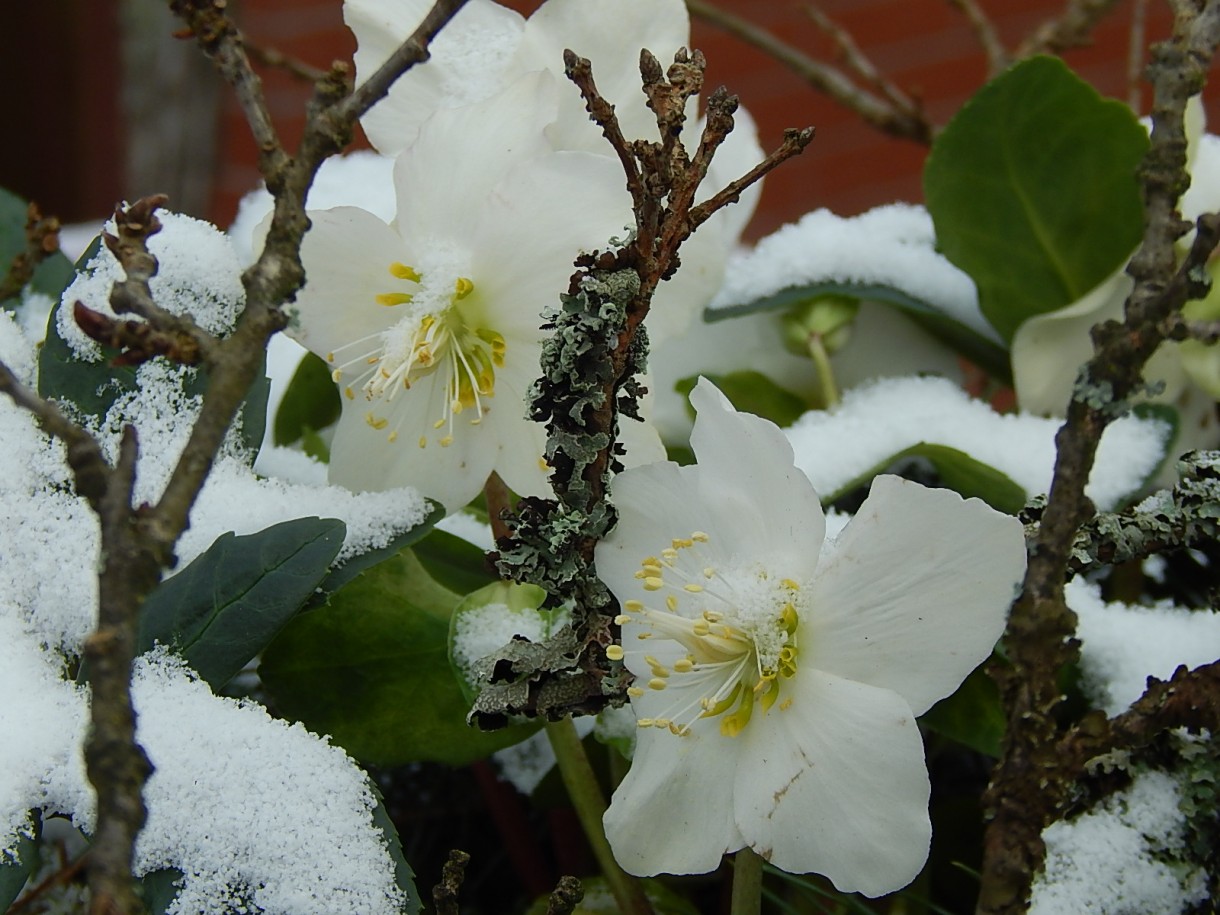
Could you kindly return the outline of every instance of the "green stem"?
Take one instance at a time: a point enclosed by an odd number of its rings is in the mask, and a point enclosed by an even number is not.
[[[822,335],[812,332],[808,337],[807,345],[817,373],[823,402],[822,409],[831,409],[839,403],[840,397],[829,355],[824,345]]]
[[[602,792],[571,718],[564,719],[546,724],[547,735],[555,754],[564,784],[604,877],[623,915],[652,915],[652,909],[640,883],[621,869],[614,858],[602,825],[602,818],[607,806]]]
[[[731,915],[760,915],[763,869],[763,859],[750,848],[746,846],[735,854],[733,864],[733,877],[731,903]]]

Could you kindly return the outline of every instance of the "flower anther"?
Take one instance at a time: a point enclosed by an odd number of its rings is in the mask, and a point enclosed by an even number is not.
[[[693,722],[701,718],[720,718],[720,734],[735,738],[747,726],[757,705],[764,715],[776,706],[785,682],[796,674],[799,652],[796,633],[804,602],[799,583],[790,578],[777,578],[760,564],[719,570],[699,547],[711,539],[701,530],[676,540],[658,556],[645,557],[637,574],[645,600],[627,601],[616,623],[638,625],[637,641],[657,637],[672,640],[685,648],[686,654],[667,666],[644,654],[652,676],[633,687],[635,696],[669,687],[671,680],[682,688],[680,698],[658,717],[639,719],[638,726],[663,728],[678,736],[690,736]],[[615,660],[625,659],[626,651],[620,647],[610,655]],[[780,712],[792,707],[790,696],[778,704]]]
[[[490,407],[485,401],[495,395],[496,370],[504,365],[507,346],[503,335],[491,328],[479,326],[461,305],[476,291],[474,280],[462,275],[449,279],[451,271],[437,270],[440,280],[431,284],[426,273],[399,262],[391,263],[387,272],[411,288],[376,294],[376,303],[393,309],[408,306],[404,314],[388,328],[345,345],[327,355],[335,383],[342,385],[345,397],[355,400],[358,391],[373,405],[365,414],[366,423],[378,432],[390,427],[387,408],[398,394],[433,373],[441,372],[441,410],[431,427],[440,433],[437,441],[443,448],[453,443],[455,417],[471,408],[474,412],[468,423],[478,425]],[[397,442],[400,430],[396,424],[388,433],[388,442]],[[418,447],[427,447],[428,435],[418,437]]]

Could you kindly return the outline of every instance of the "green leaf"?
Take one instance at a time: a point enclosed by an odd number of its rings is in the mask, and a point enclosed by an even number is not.
[[[940,341],[1002,381],[1011,381],[1011,371],[1007,349],[942,312],[935,305],[895,287],[872,284],[833,282],[828,281],[790,287],[752,302],[704,311],[706,321],[713,322],[759,311],[776,311],[785,310],[824,296],[845,296],[887,304],[901,311]]]
[[[1023,488],[1011,480],[1006,474],[958,449],[934,443],[920,442],[893,455],[823,498],[824,504],[830,504],[900,461],[911,458],[923,458],[934,466],[943,484],[966,498],[978,497],[1000,512],[1016,515],[1024,506],[1028,498]]]
[[[109,361],[118,354],[111,349],[103,360],[96,362],[80,360],[58,330],[58,315],[62,307],[62,303],[53,307],[48,321],[46,339],[39,352],[38,390],[39,396],[73,404],[86,415],[102,419],[118,397],[122,394],[136,389],[136,370],[130,366],[111,366]]]
[[[138,887],[141,898],[150,915],[163,915],[176,898],[180,888],[175,884],[185,875],[177,869],[169,867],[147,873],[139,880]]]
[[[304,453],[311,458],[324,464],[329,464],[330,458],[330,450],[326,442],[319,433],[306,426],[302,432],[301,440]]]
[[[1035,57],[1014,65],[976,93],[937,137],[924,169],[924,194],[942,252],[976,281],[983,313],[1004,338],[1010,341],[1017,327],[1029,317],[1060,308],[1080,298],[1118,268],[1131,254],[1142,233],[1143,215],[1135,171],[1148,146],[1147,132],[1122,102],[1104,99],[1057,58]]]
[[[0,856],[0,912],[5,912],[22,891],[31,875],[39,865],[37,837],[41,830],[41,815],[39,810],[32,810],[30,814],[34,827],[34,836],[19,835],[15,846],[16,860],[7,861]]]
[[[239,414],[241,423],[240,430],[240,437],[245,447],[245,452],[251,467],[261,447],[266,430],[268,400],[270,391],[270,381],[266,371],[266,351],[261,356],[260,367],[242,403]],[[201,381],[207,378],[201,373]]]
[[[921,721],[934,731],[987,755],[998,758],[1005,727],[1005,719],[997,687],[990,677],[980,667],[971,673],[956,692],[937,703],[921,717]]]
[[[175,576],[162,583],[145,601],[140,611],[137,650],[144,653],[158,642],[172,647],[217,691],[261,651],[311,596],[342,546],[345,530],[343,522],[332,519],[304,518],[278,524],[255,534],[240,537],[228,532],[220,536],[208,551]]]
[[[465,764],[518,741],[521,735],[509,731],[485,733],[465,724],[469,707],[450,668],[447,648],[450,615],[462,596],[436,582],[410,548],[359,575],[321,607],[294,618],[264,652],[258,673],[280,712],[331,738],[359,760],[387,766],[428,759],[455,765]]]
[[[375,783],[370,778],[368,784],[377,802],[372,813],[373,825],[382,832],[390,857],[394,864],[396,885],[406,894],[406,903],[401,911],[406,915],[416,915],[421,911],[422,903],[414,882],[414,873],[404,855],[399,835],[385,805],[384,797]]]
[[[341,410],[340,397],[330,369],[325,361],[313,353],[307,353],[300,363],[287,388],[276,413],[273,436],[274,444],[281,446],[291,445],[308,434],[325,428],[338,420]]]
[[[414,547],[416,557],[431,577],[444,587],[460,595],[468,594],[500,579],[490,565],[485,552],[462,538],[441,530],[434,530],[430,535]]]
[[[316,594],[308,603],[311,608],[325,603],[328,597],[365,571],[390,558],[423,538],[431,539],[430,535],[435,536],[441,533],[432,528],[444,515],[443,507],[435,506],[419,525],[398,535],[383,547],[376,548],[350,558],[337,568],[330,571],[318,586]]]
[[[751,413],[770,420],[782,427],[788,426],[810,409],[809,405],[800,397],[781,387],[762,373],[750,369],[724,374],[704,376],[714,383],[738,410]],[[688,399],[700,376],[691,376],[675,382],[675,391]],[[693,415],[694,411],[687,401],[687,409]]]
[[[80,359],[58,331],[58,315],[64,303],[60,302],[52,309],[48,321],[45,341],[38,354],[38,392],[40,396],[72,404],[84,414],[102,420],[119,396],[138,389],[136,367],[111,365],[119,351],[102,347],[103,358],[96,362]],[[266,375],[266,358],[264,353],[260,369],[240,409],[241,427],[240,436],[252,464],[261,445],[264,435],[270,382]],[[189,396],[202,396],[206,391],[208,382],[205,372],[191,369],[183,372],[182,390]],[[100,239],[95,239],[77,261],[76,273],[83,272],[100,248]]]

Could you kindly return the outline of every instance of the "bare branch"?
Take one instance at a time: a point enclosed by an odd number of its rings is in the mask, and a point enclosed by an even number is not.
[[[32,202],[28,205],[25,229],[26,242],[25,249],[17,254],[8,266],[4,275],[0,277],[0,302],[18,295],[31,280],[39,264],[59,250],[58,233],[61,225],[56,217],[43,217],[37,205]]]
[[[865,121],[888,135],[911,140],[925,145],[930,144],[936,129],[916,102],[910,109],[898,107],[891,101],[879,98],[855,85],[841,70],[812,58],[763,29],[744,19],[722,10],[704,0],[685,0],[691,13],[758,48],[782,63],[799,76],[846,108],[855,112]]]
[[[546,911],[546,915],[570,915],[584,898],[584,890],[579,880],[570,876],[562,876],[549,897]]]
[[[1128,106],[1138,114],[1142,111],[1142,93],[1141,89],[1142,75],[1145,63],[1146,39],[1146,23],[1148,0],[1133,0],[1129,33],[1126,78],[1128,90]]]
[[[142,912],[143,908],[131,878],[135,841],[147,815],[141,790],[153,767],[135,737],[135,719],[130,690],[131,668],[135,653],[137,613],[143,597],[155,586],[167,557],[145,547],[130,508],[135,482],[138,448],[135,430],[129,426],[123,430],[118,459],[98,509],[101,532],[98,619],[96,630],[85,640],[84,649],[92,695],[90,706],[91,724],[85,746],[86,769],[97,794],[97,825],[92,838],[88,870],[93,915]]]
[[[1030,558],[1021,596],[1012,611],[1005,642],[1010,664],[994,669],[1008,721],[1004,749],[984,801],[991,819],[986,835],[979,911],[988,915],[1021,912],[1044,853],[1040,831],[1061,812],[1077,772],[1065,767],[1057,711],[1062,699],[1057,677],[1062,667],[1076,657],[1075,616],[1065,603],[1063,589],[1078,527],[1094,512],[1084,490],[1103,430],[1125,410],[1125,400],[1140,388],[1144,363],[1164,339],[1163,321],[1189,299],[1205,291],[1206,259],[1220,239],[1220,218],[1201,217],[1194,245],[1180,267],[1176,262],[1175,243],[1188,227],[1177,214],[1177,201],[1188,184],[1183,118],[1187,99],[1202,88],[1208,63],[1220,42],[1220,0],[1211,0],[1202,12],[1178,2],[1174,40],[1156,46],[1151,72],[1154,88],[1152,145],[1140,169],[1147,218],[1144,239],[1127,270],[1135,280],[1123,323],[1113,322],[1094,328],[1095,357],[1083,369],[1056,441],[1058,455],[1050,493]]]
[[[889,101],[898,111],[919,112],[919,106],[894,83],[884,76],[862,50],[848,31],[837,24],[814,3],[807,3],[804,10],[814,23],[834,44],[850,70]]]
[[[436,906],[437,915],[459,915],[460,911],[459,899],[460,891],[470,859],[469,853],[456,849],[451,849],[442,870],[442,881],[432,889],[433,902]]]
[[[327,71],[313,66],[296,58],[286,55],[274,48],[260,46],[245,40],[244,45],[248,56],[254,61],[262,65],[282,70],[300,80],[312,83],[316,83],[326,76]]]
[[[194,37],[203,51],[210,57],[223,77],[233,88],[259,150],[260,170],[266,174],[268,168],[281,166],[285,155],[274,126],[261,86],[261,80],[254,74],[235,26],[227,14],[225,0],[170,0],[170,8],[188,24],[181,37]]]
[[[34,415],[46,433],[66,443],[68,463],[74,473],[77,492],[97,511],[108,486],[110,468],[96,440],[88,433],[69,419],[52,401],[45,400],[23,384],[4,363],[0,361],[0,391],[6,394],[18,405]]]
[[[1010,59],[1006,49],[1000,39],[994,23],[976,0],[948,0],[949,4],[963,13],[971,26],[979,43],[987,57],[989,76],[995,76],[1009,65]]]
[[[429,59],[428,45],[440,31],[464,5],[467,0],[438,0],[411,36],[386,60],[384,64],[357,88],[346,101],[336,108],[335,116],[353,122],[387,94],[393,83],[413,66]]]
[[[814,128],[808,127],[801,129],[789,128],[785,130],[783,143],[765,159],[703,203],[693,208],[691,212],[691,222],[694,227],[698,226],[717,210],[727,204],[738,201],[741,192],[761,179],[768,173],[788,159],[802,152],[814,137]]]
[[[147,240],[162,228],[154,212],[167,201],[163,194],[141,199],[128,207],[117,208],[114,215],[117,237],[104,232],[101,238],[125,272],[125,279],[115,282],[110,295],[110,304],[115,314],[137,314],[144,321],[117,321],[92,310],[77,301],[74,306],[74,316],[82,330],[97,342],[121,350],[115,365],[138,365],[157,355],[162,355],[182,364],[191,365],[211,361],[218,345],[217,339],[205,330],[188,314],[176,315],[156,305],[149,283],[157,270],[157,261],[147,249]]]
[[[1064,8],[1059,15],[1040,26],[1023,41],[1014,56],[1018,59],[1023,59],[1039,54],[1055,54],[1089,44],[1092,31],[1098,22],[1118,4],[1121,0],[1066,0]]]
[[[556,499],[522,498],[508,524],[512,537],[498,538],[498,565],[504,578],[535,583],[547,590],[549,606],[570,605],[573,621],[543,645],[517,642],[500,650],[492,679],[484,684],[470,716],[484,727],[496,727],[512,713],[557,719],[577,711],[593,712],[624,698],[626,671],[606,657],[605,649],[613,640],[617,603],[593,570],[594,547],[615,521],[606,497],[611,474],[621,469],[617,427],[621,416],[637,418],[647,341],[642,325],[658,284],[678,268],[679,247],[696,227],[758,177],[806,146],[813,131],[791,131],[784,146],[746,176],[698,207],[694,198],[715,152],[731,131],[738,100],[722,90],[712,94],[699,143],[692,156],[680,139],[687,101],[701,90],[705,63],[701,54],[680,51],[666,72],[650,53],[641,54],[641,79],[657,122],[658,141],[624,138],[612,105],[598,94],[589,63],[570,52],[564,54],[569,76],[580,89],[588,109],[623,164],[632,192],[636,221],[634,234],[615,249],[582,256],[541,353],[542,377],[531,389],[530,417],[547,425],[547,458]]]

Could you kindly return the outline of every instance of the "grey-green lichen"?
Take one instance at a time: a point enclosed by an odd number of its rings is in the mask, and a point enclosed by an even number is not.
[[[645,369],[647,342],[642,326],[629,330],[628,311],[641,290],[637,271],[620,267],[614,254],[582,258],[580,271],[546,326],[553,331],[541,347],[541,375],[529,393],[529,418],[547,425],[546,455],[556,499],[523,498],[508,523],[512,536],[499,541],[498,569],[505,578],[537,584],[548,592],[547,606],[565,606],[572,614],[572,624],[543,645],[512,643],[500,652],[471,715],[481,726],[494,727],[515,713],[556,718],[573,711],[594,711],[611,701],[622,700],[622,666],[606,660],[601,649],[608,644],[616,603],[592,569],[592,546],[612,528],[616,516],[605,496],[611,475],[620,468],[617,435],[619,414],[638,418],[638,397],[644,392],[634,377]]]
[[[1173,489],[1153,494],[1134,507],[1121,512],[1097,514],[1079,529],[1072,547],[1070,567],[1075,572],[1146,557],[1155,553],[1188,548],[1202,543],[1213,542],[1220,536],[1220,451],[1196,451],[1184,455],[1178,464],[1179,482]],[[1026,508],[1026,518],[1036,523],[1041,507],[1037,502]]]

